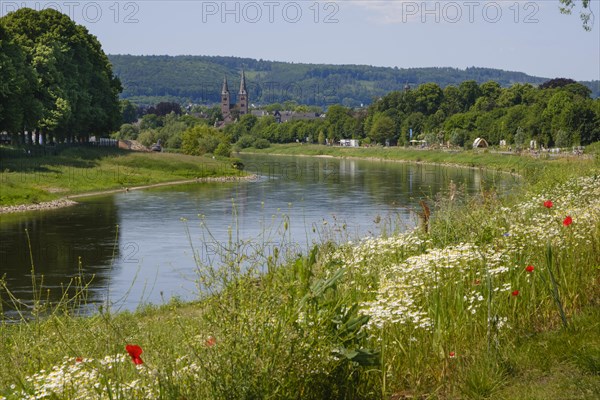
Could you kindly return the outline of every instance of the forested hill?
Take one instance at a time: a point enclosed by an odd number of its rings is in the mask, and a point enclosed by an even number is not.
[[[531,76],[524,73],[474,67],[464,70],[453,68],[411,68],[405,69],[359,65],[303,64],[256,60],[248,58],[201,56],[151,56],[109,55],[114,72],[120,78],[124,89],[121,96],[139,104],[155,104],[161,101],[172,101],[210,104],[219,102],[223,77],[227,76],[233,102],[238,91],[241,69],[245,70],[251,103],[260,104],[293,101],[303,104],[324,106],[334,104],[342,104],[346,106],[358,106],[362,104],[370,104],[373,100],[395,90],[402,90],[407,83],[412,87],[429,82],[434,82],[441,86],[456,85],[469,79],[482,83],[492,80],[504,87],[517,83],[539,84],[549,79]],[[600,97],[600,81],[582,82],[591,89],[593,97]]]

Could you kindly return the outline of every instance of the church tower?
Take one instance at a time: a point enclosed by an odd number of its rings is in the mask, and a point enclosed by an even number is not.
[[[248,114],[248,102],[249,102],[247,90],[245,80],[245,74],[243,69],[242,72],[240,86],[240,90],[238,96],[238,102],[239,116],[243,115]]]
[[[228,119],[226,118],[230,116],[230,95],[228,87],[227,79],[225,76],[224,78],[221,95],[221,112],[224,119]]]

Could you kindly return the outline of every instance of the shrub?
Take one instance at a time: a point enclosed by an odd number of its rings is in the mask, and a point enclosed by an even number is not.
[[[214,152],[214,155],[224,157],[230,157],[231,153],[231,145],[224,141],[219,143]]]
[[[270,147],[270,143],[268,140],[264,139],[260,138],[262,139],[257,139],[254,143],[254,147],[257,149],[263,149],[268,148]]]
[[[185,154],[196,155],[202,155],[206,153],[212,153],[216,150],[219,143],[225,141],[223,133],[213,128],[204,125],[200,125],[186,130],[182,135],[181,148]]]
[[[236,144],[242,149],[250,147],[252,147],[255,141],[255,139],[252,135],[246,134],[240,137]]]
[[[145,146],[151,146],[152,144],[156,143],[156,138],[157,134],[155,130],[151,129],[147,130],[145,130],[140,133],[138,137],[138,141]]]

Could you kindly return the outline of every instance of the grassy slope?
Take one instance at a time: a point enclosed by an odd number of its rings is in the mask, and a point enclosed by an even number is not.
[[[444,287],[447,311],[448,337],[444,331],[431,337],[414,332],[418,345],[411,345],[401,328],[387,329],[382,341],[360,338],[339,316],[343,306],[370,299],[368,292],[356,289],[377,276],[376,269],[382,263],[393,265],[409,255],[379,242],[364,264],[365,274],[351,272],[351,276],[335,280],[338,264],[306,256],[276,269],[272,261],[270,271],[259,281],[242,277],[234,253],[224,273],[201,267],[199,278],[205,284],[224,282],[227,290],[194,304],[174,304],[114,316],[103,314],[88,318],[55,317],[45,321],[0,327],[0,398],[12,392],[10,384],[31,388],[24,378],[65,361],[68,366],[76,365],[75,356],[98,359],[111,354],[123,354],[124,343],[139,343],[144,349],[145,369],[135,370],[130,362],[116,363],[110,371],[90,360],[84,363],[88,369],[123,382],[135,381],[138,387],[149,387],[161,376],[163,398],[331,398],[402,398],[595,399],[600,396],[600,311],[598,304],[600,253],[598,236],[588,232],[591,243],[583,253],[568,250],[584,240],[575,235],[566,237],[567,244],[556,250],[555,258],[561,261],[563,272],[560,288],[569,319],[569,328],[561,328],[556,309],[542,282],[534,280],[538,293],[525,293],[529,278],[522,272],[511,277],[513,284],[523,286],[521,297],[497,296],[492,305],[510,318],[511,327],[498,336],[499,343],[491,345],[485,331],[485,313],[474,319],[463,319],[462,295],[454,297],[455,284]],[[456,204],[441,203],[430,237],[438,248],[465,241],[489,244],[505,231],[502,203],[494,198],[466,200]],[[536,192],[552,187],[556,182],[568,182],[594,165],[561,161],[555,166],[542,161],[536,164]],[[331,360],[331,347],[342,344],[349,348],[359,343],[366,346],[381,346],[383,364],[362,368]],[[544,246],[523,241],[527,248],[516,253],[510,265],[534,262],[537,274],[543,272]],[[78,377],[77,389],[66,394],[61,398],[71,398],[90,382]],[[182,371],[182,364],[193,374],[171,379],[173,371]],[[533,227],[536,220],[525,211],[523,219]],[[128,398],[152,398],[156,396],[139,393]],[[446,155],[429,154],[450,163]],[[211,335],[217,338],[215,347],[207,340]],[[553,198],[558,207],[567,199]],[[555,217],[562,221],[563,209],[559,209]],[[456,351],[456,357],[448,358],[448,350]],[[600,224],[596,221],[593,226],[600,234]],[[538,204],[542,217],[545,210]]]
[[[233,169],[228,162],[209,158],[163,153],[139,153],[107,148],[68,148],[58,154],[38,157],[24,157],[16,150],[0,147],[0,205],[8,205],[25,204],[51,200],[67,195],[179,180],[216,176],[233,175],[240,172]]]

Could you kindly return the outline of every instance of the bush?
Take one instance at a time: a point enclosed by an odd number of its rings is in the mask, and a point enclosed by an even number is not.
[[[254,143],[253,147],[254,147],[257,149],[265,149],[270,147],[270,143],[268,140],[264,139],[260,138],[262,139],[257,139]]]
[[[462,147],[464,147],[467,142],[468,137],[468,133],[464,130],[460,129],[455,129],[452,133],[450,139],[450,143],[455,146]]]
[[[591,144],[585,147],[585,153],[592,154],[600,155],[600,141]]]
[[[186,130],[182,135],[181,148],[185,154],[196,155],[202,155],[206,153],[213,153],[217,148],[220,143],[226,140],[223,134],[214,128],[203,125],[197,126]]]
[[[169,148],[179,148],[181,147],[182,139],[182,135],[180,132],[169,137],[166,141],[166,146]]]
[[[240,137],[236,144],[242,149],[250,147],[252,147],[255,141],[255,139],[252,135],[246,134]]]
[[[121,125],[119,132],[118,132],[114,135],[116,139],[125,139],[123,140],[132,139],[136,139],[139,133],[139,128],[135,125],[129,124],[125,124]]]
[[[323,145],[325,144],[325,136],[322,130],[320,130],[318,136],[318,144]]]
[[[563,130],[562,129],[555,133],[555,145],[560,148],[565,148],[569,147],[573,144],[573,140],[572,136],[569,131]]]
[[[156,138],[157,134],[155,130],[151,129],[147,130],[145,130],[141,132],[138,136],[138,141],[145,146],[150,146],[155,143],[156,143]]]
[[[230,157],[231,153],[231,145],[224,141],[219,143],[214,152],[214,155],[224,157]]]

